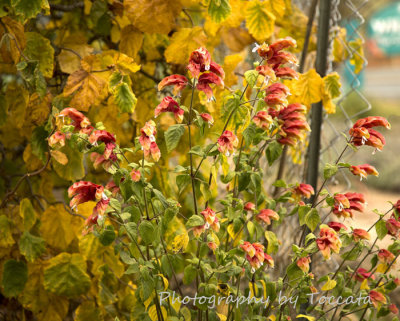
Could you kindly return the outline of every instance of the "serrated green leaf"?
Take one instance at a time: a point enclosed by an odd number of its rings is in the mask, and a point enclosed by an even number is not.
[[[267,253],[270,254],[274,254],[278,251],[279,247],[279,243],[277,237],[275,233],[271,231],[265,231],[265,237],[268,243],[267,248]]]
[[[155,239],[156,233],[154,225],[149,221],[143,221],[139,226],[139,233],[145,244],[151,244]]]
[[[21,254],[23,254],[27,260],[27,261],[32,262],[37,258],[43,253],[45,252],[45,241],[40,237],[35,236],[26,231],[25,230],[19,241],[19,247]]]
[[[189,228],[204,225],[205,223],[203,217],[198,215],[192,215],[188,220],[186,223],[186,227]]]
[[[336,174],[338,170],[338,166],[334,164],[331,164],[327,163],[324,168],[324,177],[325,179],[329,179],[330,178]]]
[[[121,112],[133,113],[135,109],[137,103],[137,99],[133,92],[131,88],[127,83],[123,82],[119,84],[113,89],[113,95],[115,102],[119,108]]]
[[[231,7],[229,1],[230,0],[210,0],[209,6],[208,9],[208,13],[211,17],[211,18],[214,22],[219,23],[226,19],[229,15],[231,11]]]
[[[27,40],[26,47],[24,51],[25,55],[31,60],[38,61],[40,71],[44,77],[49,78],[53,77],[54,59],[54,50],[50,42],[50,40],[44,37],[40,34],[35,32],[29,32],[25,33]],[[40,1],[41,0],[18,0],[21,1],[32,3]]]
[[[268,145],[265,152],[266,152],[266,156],[268,161],[269,166],[270,166],[279,158],[282,153],[283,149],[283,145],[279,144],[277,141],[273,141],[268,144]]]
[[[314,208],[307,213],[304,220],[309,229],[313,232],[321,221],[318,211]]]
[[[256,0],[250,2],[248,6],[245,14],[246,22],[246,26],[252,36],[259,42],[264,41],[272,35],[276,18],[272,11],[269,1],[264,1]]]
[[[167,150],[169,152],[176,148],[179,142],[185,131],[184,125],[182,125],[177,124],[169,127],[167,131],[164,133]]]
[[[249,70],[244,73],[244,75],[245,79],[250,88],[253,88],[256,84],[259,73],[255,70]]]
[[[386,224],[384,220],[380,220],[375,226],[376,232],[379,239],[381,240],[387,235],[388,231],[386,227]]]
[[[2,280],[2,284],[3,290],[2,292],[5,297],[15,297],[21,293],[24,289],[26,283],[28,279],[28,271],[27,266],[24,262],[11,259],[5,262],[3,267]]]
[[[81,254],[76,254],[62,253],[49,260],[49,264],[44,271],[44,285],[45,289],[58,295],[69,297],[76,297],[85,293],[89,290],[91,282],[89,277],[86,272],[86,262]]]
[[[21,202],[20,204],[19,213],[22,219],[23,219],[24,225],[25,230],[29,230],[34,224],[36,220],[36,216],[35,211],[29,199],[28,198],[24,198]]]

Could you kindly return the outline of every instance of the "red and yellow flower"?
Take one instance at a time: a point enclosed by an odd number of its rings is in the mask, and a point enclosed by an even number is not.
[[[253,117],[253,121],[256,125],[258,127],[264,130],[268,130],[269,129],[272,122],[272,118],[268,113],[267,111],[260,111]]]
[[[179,105],[172,97],[168,96],[164,97],[160,104],[156,107],[155,112],[155,118],[159,116],[160,113],[167,112],[171,112],[174,114],[175,120],[179,123],[181,123],[183,119],[184,111]]]
[[[371,128],[376,127],[384,127],[390,130],[390,124],[384,117],[374,116],[364,118],[360,119],[354,123],[353,127],[348,131],[351,136],[351,143],[355,146],[359,146],[366,145],[371,146],[378,150],[382,150],[385,143],[385,139],[383,135],[377,131]]]
[[[50,147],[55,148],[59,148],[65,146],[65,142],[66,136],[65,134],[59,131],[57,131],[49,137],[48,142]]]
[[[280,217],[279,216],[276,212],[270,209],[262,209],[258,215],[257,213],[256,219],[262,221],[268,225],[270,225],[272,220],[278,221]]]
[[[338,232],[342,229],[347,230],[347,227],[343,224],[339,222],[329,222],[327,225],[331,228],[335,230],[337,232]]]
[[[299,268],[305,273],[309,273],[308,272],[310,268],[310,266],[311,260],[309,256],[298,259],[296,263]]]
[[[319,238],[315,239],[318,247],[325,259],[330,259],[331,255],[332,252],[339,253],[341,246],[342,243],[337,234],[333,229],[326,225],[322,224],[320,228]]]
[[[265,253],[264,251],[264,247],[263,245],[259,243],[255,243],[251,244],[251,243],[247,241],[240,245],[240,247],[245,251],[246,255],[246,258],[254,270],[258,269],[259,268],[265,263],[266,263],[268,267],[274,267],[274,261],[271,256]]]
[[[353,232],[353,237],[354,241],[359,242],[357,241],[364,240],[370,240],[370,235],[366,230],[362,229],[354,229]]]
[[[188,80],[185,76],[177,74],[173,74],[164,78],[158,85],[158,90],[160,91],[164,88],[168,86],[174,86],[173,88],[173,92],[174,96],[180,96],[181,91],[188,85]]]
[[[91,153],[90,157],[93,162],[93,167],[97,168],[101,165],[107,169],[111,166],[113,162],[117,161],[117,157],[114,151],[116,144],[115,145],[116,140],[114,135],[104,130],[95,130],[89,137],[89,141],[92,145],[96,146],[100,143],[104,143],[106,147],[102,155],[96,152]]]
[[[368,175],[379,176],[379,174],[375,167],[372,166],[368,164],[362,164],[364,165],[352,166],[351,165],[350,170],[352,174],[360,177],[360,181],[364,178],[366,179]]]
[[[368,272],[366,269],[362,268],[358,268],[354,276],[355,279],[360,282],[364,281],[365,279],[369,279],[374,280],[375,278],[375,277],[372,272]]]
[[[239,141],[236,135],[232,132],[228,130],[225,130],[221,136],[219,138],[217,142],[219,152],[220,152],[227,156],[234,152],[235,148],[237,148]]]
[[[386,304],[387,302],[386,297],[381,293],[377,291],[373,290],[372,289],[369,293],[369,296],[371,300],[374,307],[377,308],[382,304]]]
[[[69,117],[71,120],[71,125],[74,126],[74,130],[78,132],[81,132],[86,134],[90,134],[91,130],[93,130],[93,128],[88,118],[82,113],[73,108],[65,108],[60,112],[59,116],[62,117]]]
[[[292,197],[296,200],[300,200],[301,197],[308,199],[313,195],[315,194],[314,189],[311,185],[303,183],[299,183],[301,184],[297,184],[292,190]]]

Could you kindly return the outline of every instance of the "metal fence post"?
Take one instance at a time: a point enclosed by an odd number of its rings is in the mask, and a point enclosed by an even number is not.
[[[321,128],[323,120],[323,105],[321,100],[320,102],[312,105],[311,114],[311,132],[308,153],[306,182],[312,186],[316,192],[317,186],[319,171],[320,148]],[[317,48],[316,65],[315,67],[318,74],[323,78],[326,74],[328,61],[328,57],[330,26],[331,2],[330,0],[320,0],[319,5],[318,32],[317,30]],[[315,194],[311,199],[311,204],[314,200]]]

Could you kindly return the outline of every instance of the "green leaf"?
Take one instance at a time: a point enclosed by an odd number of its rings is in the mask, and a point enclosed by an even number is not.
[[[53,167],[56,173],[62,178],[69,181],[75,181],[81,179],[85,176],[85,169],[83,163],[83,154],[78,151],[72,147],[70,147],[68,143],[59,150],[66,155],[68,159],[68,162],[65,166],[57,162],[52,162]]]
[[[267,248],[267,253],[269,254],[273,253],[274,254],[278,251],[279,247],[279,243],[275,233],[271,231],[265,231],[265,237],[268,243]]]
[[[324,178],[327,179],[328,179],[336,174],[338,170],[338,166],[336,165],[327,163],[324,168]]]
[[[184,274],[183,281],[184,284],[188,284],[192,283],[196,276],[197,272],[197,268],[191,264],[187,266],[186,266],[184,270]]]
[[[305,222],[309,229],[313,232],[316,228],[320,222],[320,216],[318,212],[315,208],[313,208],[306,214],[305,218]]]
[[[247,121],[249,114],[248,104],[241,104],[240,96],[233,94],[234,95],[229,95],[225,98],[221,113],[222,115],[222,121],[227,121],[230,117],[232,123],[236,129],[242,125]]]
[[[11,0],[11,4],[16,14],[21,15],[25,18],[24,19],[34,18],[41,12],[42,8],[46,10],[49,6],[49,5],[47,0]]]
[[[121,112],[133,113],[135,109],[137,103],[137,99],[136,97],[132,91],[131,87],[126,83],[122,82],[115,87],[113,91],[113,96],[115,101]]]
[[[198,215],[192,215],[188,220],[186,223],[186,227],[189,228],[204,225],[205,223],[203,217]]]
[[[36,219],[35,211],[29,199],[28,198],[24,198],[21,202],[20,204],[19,213],[21,217],[22,219],[23,217],[24,226],[25,230],[29,230],[35,223]]]
[[[145,244],[151,244],[155,239],[156,233],[154,225],[151,222],[147,221],[143,221],[139,226],[139,233]]]
[[[285,181],[281,179],[276,181],[272,184],[272,185],[276,187],[285,188],[287,187],[287,185]]]
[[[186,174],[182,174],[184,175],[178,175],[176,178],[176,183],[178,187],[179,194],[182,193],[185,188],[190,184],[191,180],[190,175]]]
[[[150,273],[148,268],[144,266],[141,267],[140,268],[140,276],[143,295],[143,300],[146,300],[150,296],[154,289],[154,281],[150,274]]]
[[[245,142],[245,146],[250,146],[256,133],[257,128],[255,124],[253,122],[243,131],[243,135]]]
[[[26,231],[25,230],[19,241],[19,247],[21,254],[23,254],[27,260],[27,261],[32,262],[37,258],[43,253],[45,252],[45,241],[40,237],[35,236]]]
[[[112,244],[116,237],[114,229],[115,228],[111,225],[109,225],[105,227],[105,228],[101,233],[99,237],[100,243],[105,246]]]
[[[386,227],[386,224],[384,220],[380,220],[375,226],[376,232],[379,239],[381,240],[387,235],[388,231]]]
[[[169,127],[167,131],[164,133],[165,137],[166,145],[168,153],[169,152],[176,148],[181,138],[185,131],[184,125],[177,124]]]
[[[303,275],[304,274],[302,270],[297,266],[296,262],[294,262],[288,266],[286,272],[289,279],[290,280],[292,280],[296,279],[296,283],[300,283],[299,282],[298,278],[301,278]]]
[[[69,297],[76,297],[85,293],[89,290],[91,283],[90,279],[86,271],[86,262],[81,254],[76,254],[62,253],[49,260],[49,264],[44,271],[44,285],[45,289],[58,295]]]
[[[44,37],[40,34],[35,32],[28,32],[25,33],[27,40],[26,47],[24,51],[25,55],[31,60],[36,60],[39,64],[39,69],[43,76],[50,79],[53,75],[54,61],[54,50],[50,42],[50,40]],[[34,2],[39,0],[32,0]],[[31,0],[26,0],[27,1],[31,2]]]
[[[310,206],[300,206],[298,210],[299,220],[300,227],[301,226],[305,224],[305,218],[308,213],[310,210],[311,209]]]
[[[342,254],[341,257],[342,259],[350,261],[356,260],[358,259],[360,254],[361,254],[362,249],[362,245],[361,244],[357,244],[357,246],[353,248],[349,251]]]
[[[274,161],[278,159],[282,153],[283,149],[283,145],[280,144],[276,141],[271,141],[273,142],[269,143],[266,149],[266,155],[268,162],[269,166],[271,166],[274,162]]]
[[[11,259],[5,262],[3,267],[2,280],[2,285],[3,289],[2,294],[6,297],[15,297],[21,293],[24,289],[26,283],[28,279],[28,271],[27,266],[24,262]]]
[[[48,133],[45,129],[44,126],[39,126],[34,129],[32,133],[31,140],[32,153],[35,155],[44,162],[46,161],[46,157],[45,153],[47,152],[48,147],[46,138],[48,137]]]
[[[245,79],[250,88],[253,88],[256,84],[259,73],[255,70],[249,70],[244,73]]]
[[[226,19],[229,15],[231,11],[231,7],[229,3],[229,0],[211,0],[209,4],[208,11],[208,13],[211,17],[214,22],[219,23]]]

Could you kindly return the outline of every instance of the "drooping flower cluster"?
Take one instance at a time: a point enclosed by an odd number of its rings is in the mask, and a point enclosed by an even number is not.
[[[291,68],[292,65],[296,65],[298,62],[296,56],[289,52],[281,51],[285,49],[291,47],[296,47],[296,41],[290,37],[285,37],[287,38],[280,39],[270,45],[263,43],[261,46],[257,45],[253,50],[253,52],[257,51],[258,55],[274,70],[276,77],[283,78],[297,78],[298,74]],[[290,66],[283,66],[288,65]]]
[[[93,230],[94,225],[96,225],[99,219],[105,212],[108,206],[110,200],[107,197],[104,192],[104,187],[87,181],[79,181],[70,186],[68,190],[68,197],[71,198],[70,204],[69,204],[72,209],[74,209],[80,204],[90,201],[96,201],[97,203],[93,210],[92,214],[86,219],[85,224],[86,231],[84,231],[84,235],[85,234]]]
[[[386,249],[380,249],[378,253],[378,258],[380,262],[385,264],[388,265],[392,263],[395,258],[395,255]]]
[[[390,130],[390,124],[384,117],[376,116],[372,116],[360,119],[354,123],[353,127],[348,131],[351,136],[351,143],[355,146],[359,146],[366,145],[374,147],[377,150],[381,151],[385,143],[385,139],[383,135],[379,132],[373,129],[375,127],[384,127]]]
[[[337,232],[338,232],[342,229],[347,230],[347,227],[343,224],[339,222],[329,222],[327,225],[331,228],[335,230]]]
[[[205,223],[204,225],[194,227],[193,229],[193,233],[195,237],[199,237],[200,235],[211,227],[213,231],[218,232],[220,228],[219,220],[218,219],[215,212],[210,208],[208,207],[200,213],[203,216]]]
[[[218,150],[226,156],[230,156],[230,154],[234,152],[235,148],[237,148],[239,141],[236,135],[232,132],[228,130],[225,130],[221,136],[219,138],[217,142]]]
[[[297,265],[303,272],[308,273],[310,266],[311,260],[309,256],[305,257],[298,259],[296,263]]]
[[[213,91],[210,85],[214,84],[223,88],[225,74],[221,66],[212,61],[210,53],[205,48],[201,47],[191,53],[187,67],[190,72],[191,76],[197,80],[197,82],[194,81],[197,89],[205,93],[209,101],[214,100]],[[180,95],[180,93],[189,83],[188,79],[182,75],[174,74],[163,79],[158,86],[158,91],[168,86],[174,86],[173,91],[174,95]]]
[[[363,212],[366,203],[364,195],[360,193],[356,193],[348,192],[349,193],[342,194],[336,194],[336,196],[338,195],[342,198],[342,202],[349,206],[347,207],[343,206],[343,203],[339,204],[335,202],[335,204],[333,208],[333,212],[337,217],[341,217],[345,218],[349,217],[353,218],[353,211]],[[343,200],[347,198],[347,201]]]
[[[264,100],[267,105],[267,106],[272,107],[277,110],[279,110],[288,104],[287,97],[289,94],[290,96],[290,91],[288,87],[281,83],[277,82],[267,87],[265,91],[266,94]]]
[[[368,164],[362,164],[364,165],[352,166],[351,165],[350,170],[352,174],[360,177],[360,180],[361,182],[364,177],[366,179],[368,175],[379,176],[379,174],[375,167],[372,166]]]
[[[370,240],[370,235],[367,231],[363,229],[358,228],[353,230],[353,237],[354,241],[359,242],[357,241],[364,240]]]
[[[97,168],[101,165],[106,169],[110,168],[113,162],[117,161],[117,157],[114,151],[116,144],[116,140],[114,135],[104,130],[95,130],[89,137],[89,141],[92,145],[96,146],[101,143],[105,143],[105,148],[103,154],[100,154],[96,152],[91,153],[90,157],[93,162],[94,167]]]
[[[279,143],[292,146],[296,145],[298,140],[302,138],[303,131],[310,131],[310,128],[306,120],[305,114],[307,110],[306,107],[298,103],[294,103],[287,106],[280,110],[276,110],[272,108],[269,108],[269,113],[273,118],[277,118],[280,125],[280,129],[279,133],[280,137],[278,140]]]
[[[251,243],[247,241],[240,245],[240,247],[245,251],[246,255],[246,258],[254,270],[256,270],[261,267],[264,263],[266,263],[268,267],[274,267],[274,261],[271,256],[264,252],[264,247],[262,244],[255,242],[257,243]]]
[[[258,111],[254,117],[253,116],[253,121],[256,125],[258,127],[264,130],[268,130],[270,127],[273,121],[271,116],[269,115],[267,111]]]
[[[356,280],[361,282],[365,280],[365,279],[369,279],[373,280],[375,279],[375,275],[374,277],[373,272],[368,272],[366,269],[362,268],[358,268],[355,273],[354,277]]]
[[[257,214],[256,219],[262,221],[268,225],[270,225],[272,220],[278,221],[279,219],[279,214],[274,211],[270,209],[263,209]]]
[[[165,112],[171,112],[174,114],[175,120],[179,123],[181,123],[183,119],[184,111],[179,105],[172,97],[168,96],[164,97],[160,104],[156,107],[155,112],[155,119],[160,113]]]
[[[313,195],[315,194],[314,189],[311,185],[303,183],[299,183],[301,184],[297,184],[293,189],[292,187],[292,198],[297,202],[299,202],[301,199],[303,197],[307,199],[308,199]]]
[[[80,133],[89,135],[94,128],[92,127],[90,122],[88,118],[82,113],[73,108],[64,108],[57,116],[62,119],[62,125],[66,124],[65,123],[65,117],[68,117],[71,121],[70,125],[74,126],[74,132],[78,132]],[[65,139],[67,138],[66,134],[60,131],[56,131],[48,139],[49,146],[53,148],[60,148],[65,146]]]
[[[160,159],[161,155],[161,153],[155,140],[155,135],[157,134],[156,125],[151,119],[150,121],[146,122],[143,128],[141,128],[140,133],[141,131],[141,135],[139,138],[139,142],[144,152],[144,156],[148,159],[150,155],[155,162],[156,162]]]
[[[342,244],[335,230],[324,224],[323,223],[320,227],[319,239],[317,237],[316,242],[318,247],[325,259],[330,259],[332,251],[336,253],[339,253]]]

